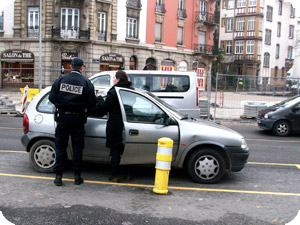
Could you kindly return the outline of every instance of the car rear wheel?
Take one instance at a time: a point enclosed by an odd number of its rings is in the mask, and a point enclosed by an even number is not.
[[[203,148],[205,149],[200,149],[193,153],[188,160],[187,167],[188,172],[190,176],[195,182],[200,183],[210,184],[218,182],[224,176],[226,167],[225,166],[225,162],[223,158],[220,153],[213,149],[207,148]]]
[[[54,141],[50,140],[40,140],[35,143],[32,146],[30,150],[30,161],[35,170],[39,172],[52,172],[54,171],[54,167],[56,155],[55,150],[55,145]]]
[[[273,128],[273,131],[275,135],[280,136],[285,136],[289,135],[290,131],[290,124],[286,121],[282,121],[284,120],[276,122]]]

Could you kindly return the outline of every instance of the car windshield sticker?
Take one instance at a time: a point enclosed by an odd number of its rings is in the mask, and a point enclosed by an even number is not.
[[[71,93],[73,94],[82,95],[83,87],[84,86],[77,86],[69,84],[61,83],[60,86],[60,91],[65,92]]]

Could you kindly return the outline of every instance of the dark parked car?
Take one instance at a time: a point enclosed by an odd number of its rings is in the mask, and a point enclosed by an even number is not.
[[[258,113],[257,120],[258,125],[261,129],[273,131],[274,134],[280,136],[286,136],[293,132],[300,132],[300,95],[298,95],[271,106],[267,108],[262,110]]]

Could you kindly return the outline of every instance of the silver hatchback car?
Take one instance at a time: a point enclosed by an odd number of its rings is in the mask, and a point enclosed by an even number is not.
[[[222,179],[226,170],[235,171],[239,171],[243,169],[248,158],[249,152],[246,142],[242,135],[230,129],[212,122],[187,117],[165,102],[151,93],[147,92],[143,93],[138,91],[121,88],[116,88],[120,103],[124,124],[124,134],[125,148],[121,164],[155,164],[158,138],[165,137],[171,138],[174,141],[172,163],[172,168],[186,168],[190,176],[195,182],[202,183],[215,183]],[[52,87],[47,87],[33,99],[26,110],[23,118],[24,134],[21,139],[22,143],[29,155],[30,161],[35,170],[41,172],[52,172],[55,162],[55,127],[54,114],[55,106],[48,100],[49,92]],[[105,163],[109,163],[109,149],[105,147],[106,138],[105,133],[107,117],[93,117],[89,116],[85,127],[86,131],[85,142],[85,148],[83,154],[83,160]],[[72,147],[70,143],[67,150],[69,159],[72,159]]]

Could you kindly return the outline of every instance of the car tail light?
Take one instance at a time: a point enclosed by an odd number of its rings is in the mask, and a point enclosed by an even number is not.
[[[23,130],[24,134],[27,134],[29,130],[29,120],[27,115],[26,112],[23,116]]]

